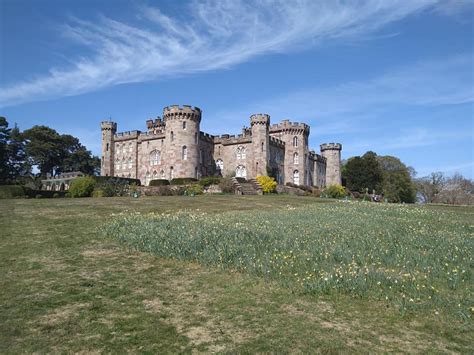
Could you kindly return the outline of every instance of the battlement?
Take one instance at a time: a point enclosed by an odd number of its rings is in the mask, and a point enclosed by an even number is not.
[[[275,137],[270,136],[269,139],[270,145],[271,145],[284,148],[285,146],[285,142]]]
[[[285,134],[302,134],[309,135],[310,129],[310,128],[307,124],[303,123],[295,122],[291,122],[290,120],[286,119],[277,124],[274,124],[270,126],[270,133],[277,133],[281,132]]]
[[[269,126],[270,122],[270,115],[266,114],[262,114],[260,113],[258,114],[254,114],[250,116],[250,120],[251,126],[258,125],[264,125]]]
[[[117,124],[116,122],[108,121],[102,121],[101,124],[101,130],[110,130],[115,132],[117,128]]]
[[[178,119],[189,119],[200,123],[202,113],[201,109],[197,107],[193,107],[189,105],[185,105],[181,106],[177,105],[172,105],[164,107],[163,112],[163,121],[166,122],[167,120]]]
[[[117,142],[117,140],[121,141],[122,140],[137,139],[141,132],[137,130],[132,130],[134,131],[128,131],[117,133],[114,136],[114,138]]]
[[[200,140],[202,140],[207,141],[212,143],[213,141],[214,143],[214,139],[215,137],[213,135],[200,131]]]
[[[338,143],[324,143],[326,144],[321,144],[320,147],[321,152],[328,150],[342,150],[342,144]]]
[[[153,130],[157,128],[164,128],[165,126],[165,124],[161,118],[161,117],[158,116],[155,120],[151,119],[150,119],[146,121],[146,125],[148,130]]]
[[[251,136],[240,134],[238,135],[234,135],[224,134],[222,135],[213,137],[214,141],[215,144],[219,144],[228,145],[236,144],[251,143]]]

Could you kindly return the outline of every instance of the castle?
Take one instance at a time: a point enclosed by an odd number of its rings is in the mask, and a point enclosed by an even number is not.
[[[261,175],[272,175],[281,184],[292,183],[299,185],[315,186],[320,188],[334,184],[341,184],[341,144],[335,143],[321,144],[321,156],[308,147],[309,126],[303,123],[292,122],[285,120],[277,124],[270,124],[270,116],[266,114],[255,114],[250,117],[250,127],[243,127],[241,134],[214,136],[200,131],[202,112],[198,107],[172,105],[164,108],[163,117],[146,121],[147,132],[133,131],[117,133],[117,123],[109,121],[101,122],[102,144],[101,175],[133,178],[140,179],[142,184],[147,185],[153,179],[194,178],[216,175],[232,175],[249,179]]]

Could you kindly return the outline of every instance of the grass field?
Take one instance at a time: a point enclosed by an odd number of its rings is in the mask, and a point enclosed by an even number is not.
[[[474,341],[472,323],[472,260],[474,210],[470,208],[359,205],[355,206],[312,198],[285,196],[201,196],[193,198],[184,197],[22,200],[1,200],[0,297],[0,352],[227,352],[378,352],[391,351],[414,352],[472,352]],[[166,257],[158,256],[163,247],[155,242],[158,233],[176,244],[167,244]],[[354,258],[357,271],[351,283],[349,265]],[[250,241],[263,236],[252,255]],[[417,286],[434,287],[436,291],[415,291]],[[244,226],[253,223],[256,232],[245,231]],[[222,243],[222,235],[231,237],[232,243]],[[397,246],[404,250],[398,256],[393,253]],[[436,262],[440,256],[447,266]],[[342,267],[334,270],[335,262]]]

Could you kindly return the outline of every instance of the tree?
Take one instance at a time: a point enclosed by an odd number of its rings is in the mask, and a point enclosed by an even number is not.
[[[444,188],[446,184],[446,178],[442,172],[433,172],[428,176],[420,178],[415,180],[415,186],[417,194],[420,199],[423,203],[433,203],[436,197]]]
[[[10,137],[11,131],[8,127],[8,123],[6,117],[0,117],[0,184],[5,184],[9,179],[8,153],[8,144]]]
[[[435,197],[432,201],[437,203],[456,204],[472,205],[474,202],[474,185],[473,181],[465,178],[457,172],[451,177],[446,179],[442,189]]]
[[[382,188],[383,173],[377,160],[377,155],[373,152],[369,151],[361,157],[351,157],[344,166],[343,169],[342,175],[347,188],[352,191],[365,192],[367,189],[370,193],[374,190],[378,193],[380,193]]]
[[[383,173],[382,190],[385,198],[392,202],[396,202],[415,203],[415,189],[411,179],[410,172],[406,165],[401,162],[398,158],[391,156],[378,156],[377,160]]]

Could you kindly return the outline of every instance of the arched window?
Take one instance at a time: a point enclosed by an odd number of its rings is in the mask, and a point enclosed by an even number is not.
[[[120,160],[117,158],[115,161],[115,165],[117,170],[120,170],[121,168],[120,164]]]
[[[246,150],[243,146],[241,149],[241,153],[242,159],[245,159],[246,157]]]
[[[261,152],[265,151],[264,150],[264,144],[262,141],[261,146]]]
[[[293,145],[294,147],[298,147],[298,137],[296,136],[294,137],[293,138]]]
[[[171,181],[174,177],[174,171],[173,167],[170,167],[170,179]]]
[[[151,176],[149,172],[147,171],[145,175],[145,185],[148,186],[150,182],[151,178]]]
[[[216,162],[216,167],[218,171],[222,173],[224,169],[224,164],[222,159],[218,159]]]
[[[188,147],[184,146],[182,148],[182,160],[187,160],[187,148]]]
[[[121,153],[121,146],[118,144],[117,143],[116,149],[116,153],[119,154]]]
[[[238,165],[236,169],[236,177],[246,178],[247,174],[245,166],[242,165]]]
[[[297,185],[301,184],[300,183],[299,175],[299,171],[297,170],[296,169],[293,173],[293,183]]]
[[[128,161],[128,168],[131,169],[133,165],[132,160],[132,158],[129,158]]]
[[[186,130],[186,121],[184,121],[183,120],[182,125],[183,130]]]
[[[133,148],[132,143],[129,143],[129,152],[132,152],[133,150]]]
[[[158,178],[158,173],[155,171],[153,171],[153,180],[159,179]]]
[[[293,162],[295,165],[299,164],[299,156],[297,152],[296,151],[293,155]]]
[[[106,151],[109,151],[109,143],[106,143]]]
[[[127,167],[127,164],[125,158],[123,158],[122,161],[122,168],[124,171]],[[123,178],[123,175],[122,176]]]
[[[170,137],[171,142],[175,141],[174,140],[174,132],[172,131],[171,130]]]
[[[237,149],[237,154],[236,152],[237,159],[245,159],[246,157],[246,152],[244,147],[239,146]]]
[[[161,169],[160,174],[161,179],[165,179],[165,173],[163,169],[162,171]]]
[[[156,150],[155,150],[150,153],[150,165],[154,166],[159,164],[160,162],[160,151]]]

